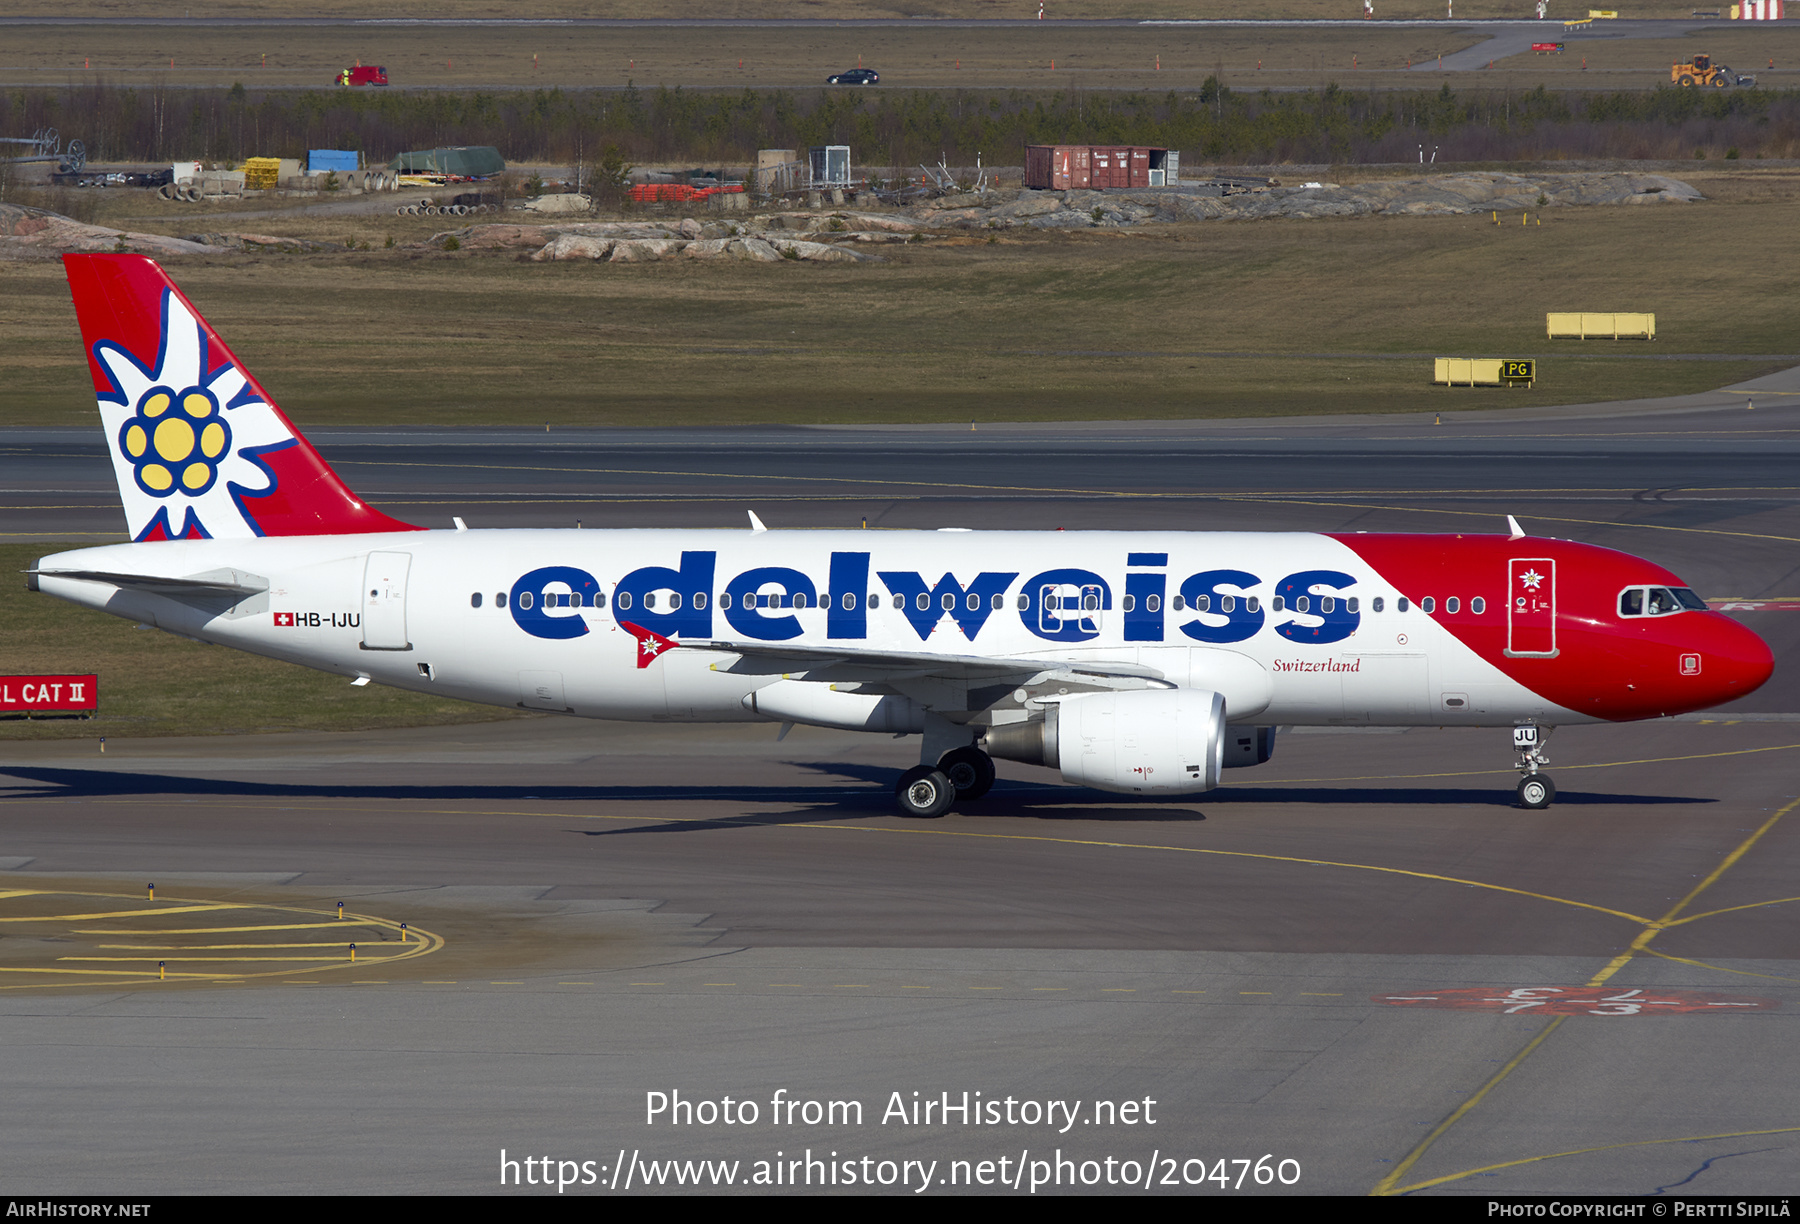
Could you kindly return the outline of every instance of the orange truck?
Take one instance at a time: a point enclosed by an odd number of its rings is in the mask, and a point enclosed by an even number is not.
[[[1699,86],[1725,88],[1734,85],[1749,87],[1755,84],[1755,77],[1736,74],[1726,66],[1712,64],[1709,55],[1695,55],[1691,61],[1672,64],[1671,81],[1684,88]]]

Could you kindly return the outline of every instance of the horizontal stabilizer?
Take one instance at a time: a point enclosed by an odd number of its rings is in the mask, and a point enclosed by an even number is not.
[[[92,570],[63,570],[27,569],[29,589],[39,590],[38,580],[43,577],[106,583],[117,587],[166,592],[174,594],[208,591],[249,596],[267,592],[270,582],[264,577],[235,570],[217,570],[182,578]]]

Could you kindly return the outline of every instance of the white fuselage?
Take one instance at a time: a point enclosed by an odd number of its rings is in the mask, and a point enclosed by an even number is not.
[[[43,574],[43,592],[191,637],[351,677],[483,703],[611,719],[712,722],[763,719],[746,698],[783,676],[726,671],[720,651],[671,649],[643,668],[629,622],[673,639],[972,657],[1135,664],[1177,685],[1222,692],[1232,722],[1267,724],[1501,725],[1520,721],[1592,721],[1532,693],[1406,601],[1343,541],[1317,534],[890,531],[489,530],[155,542],[111,546],[45,557],[39,567],[180,578],[233,571],[267,592],[184,594]]]

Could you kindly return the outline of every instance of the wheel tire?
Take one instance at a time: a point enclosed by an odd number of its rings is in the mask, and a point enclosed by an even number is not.
[[[990,755],[972,746],[953,750],[939,759],[938,767],[949,779],[955,790],[957,801],[978,800],[991,789],[995,779],[995,768]]]
[[[919,818],[935,818],[943,816],[950,808],[956,796],[956,791],[949,778],[935,766],[921,765],[909,770],[901,776],[895,787],[896,801],[903,815]]]
[[[1517,798],[1520,807],[1530,810],[1539,810],[1549,807],[1553,802],[1556,794],[1554,784],[1548,776],[1543,774],[1532,774],[1521,779],[1517,789]]]
[[[1687,74],[1682,74],[1678,79],[1678,86],[1686,88],[1695,86],[1695,78]]]
[[[1714,88],[1725,88],[1729,86],[1730,82],[1725,74],[1722,72],[1713,77],[1710,83]]]

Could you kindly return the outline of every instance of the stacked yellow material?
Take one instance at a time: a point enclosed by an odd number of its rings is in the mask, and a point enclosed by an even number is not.
[[[280,163],[280,159],[257,157],[246,159],[243,166],[245,177],[245,187],[253,189],[273,189],[278,186]]]

